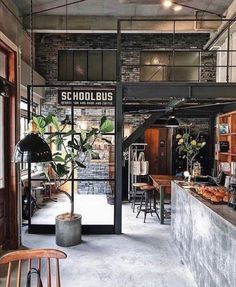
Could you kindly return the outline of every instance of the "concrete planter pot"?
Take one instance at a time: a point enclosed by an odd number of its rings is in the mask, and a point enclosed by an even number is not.
[[[69,213],[65,213],[65,214],[58,215],[56,218],[56,243],[58,246],[67,247],[78,245],[81,241],[82,221],[82,216],[78,214],[74,214],[73,218],[70,218],[70,214]]]

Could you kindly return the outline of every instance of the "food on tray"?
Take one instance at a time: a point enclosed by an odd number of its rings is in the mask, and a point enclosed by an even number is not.
[[[212,186],[198,185],[194,185],[194,188],[199,195],[208,200],[211,200],[212,203],[219,203],[223,201],[224,202],[228,202],[228,192],[226,188],[217,186]]]
[[[222,202],[222,197],[221,197],[214,195],[210,198],[212,202],[214,202],[218,203]]]
[[[224,202],[228,203],[229,199],[229,195],[225,195],[223,199]]]

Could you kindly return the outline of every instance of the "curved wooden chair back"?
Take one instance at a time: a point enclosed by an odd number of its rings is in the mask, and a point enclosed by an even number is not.
[[[22,265],[23,261],[28,261],[28,272],[32,267],[32,261],[35,260],[38,262],[36,267],[41,273],[41,267],[42,259],[45,258],[47,263],[47,287],[51,287],[52,282],[51,277],[51,264],[50,259],[55,259],[56,263],[56,287],[61,287],[60,278],[59,259],[64,259],[68,256],[63,252],[59,250],[53,249],[32,249],[30,250],[19,250],[7,253],[0,258],[0,264],[8,264],[8,269],[6,283],[5,287],[11,287],[11,283],[12,265],[13,262],[18,262],[16,285],[17,287],[21,287],[22,271]],[[39,282],[36,284],[39,285]]]

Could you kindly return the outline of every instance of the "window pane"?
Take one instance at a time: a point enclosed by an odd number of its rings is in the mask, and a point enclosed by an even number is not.
[[[141,55],[141,61],[140,80],[143,81],[169,81],[170,79],[170,70],[168,66],[172,64],[172,54],[168,52],[142,52]]]
[[[103,54],[103,80],[108,81],[112,81],[116,80],[116,52],[114,51],[104,51]]]
[[[74,54],[74,80],[87,80],[87,52],[85,51],[75,51]]]
[[[7,63],[6,58],[6,54],[0,51],[0,76],[3,78],[7,78],[7,73],[6,75],[7,66],[6,68]]]
[[[199,66],[200,64],[200,59],[199,52],[194,52],[178,51],[179,52],[175,52],[174,61],[175,67],[176,65],[189,66]]]
[[[88,54],[88,80],[92,81],[101,80],[102,80],[102,52],[100,51],[89,51]]]
[[[4,101],[3,97],[0,97],[0,188],[3,188],[4,186],[4,127],[3,129],[4,123],[3,125],[4,119],[4,114],[3,101]]]
[[[172,53],[168,52],[141,52],[141,65],[171,65]]]
[[[200,70],[196,67],[176,67],[171,71],[173,71],[172,76],[172,80],[181,81],[198,81],[199,77],[198,71]]]
[[[73,79],[73,51],[59,51],[58,58],[58,78],[59,80],[72,81]]]
[[[169,70],[167,67],[157,66],[145,66],[141,68],[140,75],[140,80],[143,81],[168,81],[169,79]]]

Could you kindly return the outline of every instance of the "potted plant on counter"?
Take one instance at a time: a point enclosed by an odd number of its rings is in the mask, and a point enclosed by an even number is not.
[[[187,166],[187,170],[190,174],[191,176],[193,168],[194,161],[195,163],[196,158],[200,151],[206,144],[205,140],[200,137],[200,133],[195,137],[192,136],[188,130],[185,130],[185,131],[182,135],[178,133],[176,136],[177,144],[178,145],[176,149],[178,153],[182,156],[183,159],[186,159]]]
[[[85,161],[92,155],[96,154],[93,149],[93,145],[97,139],[104,141],[110,144],[112,143],[101,135],[112,132],[114,128],[112,121],[106,118],[105,116],[101,118],[99,128],[92,128],[87,131],[81,130],[79,134],[74,130],[71,129],[67,132],[67,123],[61,125],[55,115],[49,115],[46,117],[39,115],[33,117],[33,120],[41,137],[45,139],[51,147],[56,144],[61,146],[61,150],[53,153],[52,154],[53,159],[50,164],[56,175],[57,191],[65,194],[70,199],[70,212],[58,215],[56,218],[56,244],[63,247],[72,246],[79,244],[81,240],[81,221],[82,215],[74,213],[74,191],[72,187],[71,193],[65,190],[66,183],[70,182],[74,175],[74,171],[82,168],[86,168]],[[48,126],[52,127],[53,131],[47,138],[45,134]]]

